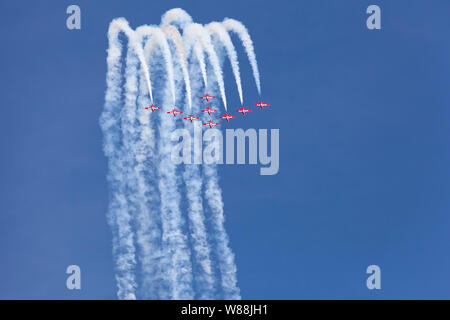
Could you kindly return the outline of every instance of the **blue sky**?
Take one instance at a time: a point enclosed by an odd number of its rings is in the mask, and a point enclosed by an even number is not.
[[[227,227],[238,266],[238,277],[243,299],[336,299],[449,298],[450,271],[450,181],[449,122],[450,50],[448,14],[450,10],[448,1],[179,1],[42,1],[38,2],[4,1],[0,3],[2,49],[0,53],[0,178],[0,298],[53,299],[114,299],[116,294],[111,247],[111,235],[104,216],[107,208],[106,160],[101,149],[102,137],[98,122],[104,100],[108,24],[115,17],[124,16],[134,26],[159,23],[161,15],[170,8],[183,7],[197,22],[204,23],[229,17],[242,21],[249,29],[253,39],[261,73],[263,98],[274,106],[267,111],[255,113],[235,122],[235,127],[280,128],[280,172],[274,176],[259,176],[259,166],[221,166],[220,172],[227,218]],[[254,104],[258,97],[244,51],[238,45],[245,102]],[[82,9],[82,31],[68,31],[65,25],[66,7],[75,2]],[[374,292],[365,288],[366,269],[369,264],[379,264],[382,274],[382,290]],[[71,264],[80,265],[82,272],[82,291],[67,291],[65,268]],[[365,10],[369,4],[379,4],[382,10],[382,30],[368,31]],[[228,67],[225,73],[230,105],[239,104]]]

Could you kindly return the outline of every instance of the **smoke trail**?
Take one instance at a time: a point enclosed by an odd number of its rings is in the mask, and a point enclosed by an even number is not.
[[[214,288],[215,282],[210,254],[211,250],[208,240],[203,209],[202,191],[203,183],[200,171],[200,167],[196,164],[189,164],[184,166],[184,171],[183,176],[186,187],[187,198],[189,204],[188,213],[190,225],[191,239],[195,257],[194,266],[196,269],[194,276],[195,283],[199,294],[198,298],[203,299],[214,299]],[[201,85],[201,79],[198,70],[198,63],[191,64],[190,73],[193,80],[193,91],[195,95],[200,95]],[[185,127],[191,134],[194,138],[201,137],[202,125],[200,121],[195,121],[192,123],[185,121]],[[196,113],[200,111],[199,99],[195,99],[193,106],[193,112]],[[194,148],[200,149],[199,145],[202,141],[194,141]],[[202,151],[197,150],[191,157]],[[197,162],[196,158],[193,163]]]
[[[140,78],[139,93],[137,102],[138,106],[138,115],[137,117],[139,124],[137,128],[139,137],[135,148],[136,164],[135,170],[136,178],[136,195],[139,205],[136,217],[136,241],[140,248],[139,261],[141,265],[143,276],[143,296],[150,299],[161,298],[167,298],[164,287],[164,277],[160,269],[158,269],[159,261],[162,255],[161,250],[161,233],[159,225],[160,222],[158,209],[159,201],[159,194],[154,182],[157,178],[155,172],[155,133],[151,125],[154,120],[156,115],[151,115],[151,122],[148,112],[145,108],[149,103],[147,96],[148,93],[145,86],[145,79],[142,72],[140,72]]]
[[[200,43],[195,44],[195,45],[193,50],[198,62],[199,62],[199,66],[201,71],[202,76],[205,89],[207,88],[207,77],[205,60],[204,56],[204,52],[202,48]]]
[[[240,291],[237,285],[237,276],[236,278],[237,269],[234,260],[234,255],[229,245],[229,240],[224,225],[225,220],[221,190],[218,182],[216,165],[204,165],[203,170],[206,182],[205,191],[205,196],[211,209],[212,217],[213,236],[215,241],[219,262],[219,267],[221,275],[221,281],[224,292],[225,299],[241,299],[240,295]]]
[[[173,23],[178,24],[181,29],[183,29],[188,25],[192,23],[192,19],[190,15],[187,12],[180,8],[176,8],[169,10],[162,16],[161,23],[163,25],[169,25]]]
[[[138,88],[136,62],[130,59],[130,64],[127,64],[126,83],[125,82],[126,94],[125,107],[122,113],[126,115],[121,125],[124,131],[124,145],[128,147],[123,151],[122,157],[129,158],[126,168],[128,179],[128,187],[129,211],[135,219],[136,241],[139,246],[139,261],[141,265],[143,281],[142,292],[143,297],[150,298],[167,297],[164,279],[157,267],[161,254],[159,243],[160,232],[157,223],[157,209],[158,199],[156,190],[151,181],[146,180],[146,176],[155,179],[153,171],[148,169],[152,167],[154,160],[154,133],[149,123],[145,108],[148,103],[144,96],[149,92],[145,90],[144,82],[145,76],[145,67],[141,65],[139,93],[137,98]],[[166,63],[173,101],[175,97],[173,73],[170,68],[172,64],[167,42],[158,28],[143,25],[136,30],[136,38],[141,46],[146,41],[144,53],[146,65],[153,48],[159,43],[163,49],[163,58]],[[136,98],[139,108],[136,118]],[[150,40],[146,39],[151,36]]]
[[[182,38],[180,34],[176,28],[170,25],[166,25],[162,27],[163,32],[171,39],[174,44],[179,59],[179,63],[181,67],[186,90],[186,95],[188,100],[188,104],[190,111],[192,108],[192,98],[190,80],[188,72],[188,64],[185,52]]]
[[[225,300],[226,299],[241,299],[239,287],[237,285],[237,269],[234,260],[234,255],[229,245],[229,241],[224,224],[225,220],[224,211],[224,206],[222,198],[222,192],[219,183],[217,168],[217,164],[207,164],[203,163],[203,171],[205,186],[204,195],[211,212],[210,224],[212,228],[212,238],[214,245],[216,256],[218,262],[221,279],[221,283]],[[209,141],[204,149],[208,148],[208,145],[216,141]]]
[[[239,95],[241,105],[243,105],[243,97],[241,81],[238,60],[236,51],[230,37],[223,25],[217,22],[213,22],[208,24],[206,28],[212,33],[217,35],[219,40],[224,46],[227,52],[235,79],[237,88]]]
[[[175,127],[175,119],[164,114],[169,110],[170,103],[167,99],[167,94],[164,94],[163,101],[163,114],[160,119],[159,126],[159,130],[160,138],[158,142],[158,157],[159,161],[158,168],[159,180],[158,184],[161,200],[161,220],[163,232],[162,244],[164,252],[172,260],[162,262],[170,280],[172,292],[170,297],[173,299],[193,299],[194,294],[192,286],[192,268],[190,258],[190,252],[187,243],[187,237],[183,232],[184,220],[181,214],[180,205],[180,194],[178,190],[178,186],[179,182],[176,173],[176,168],[174,163],[171,158],[172,145],[171,134]],[[162,89],[164,93],[167,89]]]
[[[170,134],[173,129],[173,120],[167,117],[162,116],[160,120],[159,133],[160,136],[157,159],[152,159],[158,161],[157,169],[159,177],[159,181],[158,190],[160,194],[162,238],[162,248],[160,256],[159,263],[165,275],[159,275],[159,279],[163,282],[158,289],[160,298],[167,299],[171,298],[176,299],[189,299],[193,297],[192,286],[192,278],[189,253],[185,237],[182,231],[183,220],[181,216],[180,207],[180,197],[177,184],[178,184],[174,166],[170,158],[170,151],[171,147]],[[175,90],[175,82],[172,55],[164,33],[158,28],[145,26],[140,28],[140,32],[154,35],[147,42],[144,49],[146,60],[154,56],[156,64],[160,64],[153,50],[158,44],[161,48],[167,74],[167,83],[171,93],[171,102],[168,102],[167,87],[162,86],[160,90],[163,96],[163,113],[169,105],[172,106],[176,103]],[[150,284],[153,280],[151,277],[153,271],[151,268],[146,271]]]
[[[166,70],[168,78],[168,82],[170,87],[170,91],[172,96],[172,104],[175,104],[176,97],[175,96],[175,87],[174,72],[173,67],[172,56],[165,34],[157,27],[146,26],[142,26],[138,28],[140,32],[147,34],[152,34],[153,36],[146,44],[144,48],[144,56],[149,57],[153,49],[158,45],[161,47],[163,54],[163,58],[166,65]]]
[[[204,220],[201,193],[202,181],[201,181],[197,166],[186,166],[183,178],[186,185],[187,197],[189,204],[188,212],[189,224],[195,257],[195,267],[199,269],[196,273],[195,281],[197,288],[200,292],[199,299],[213,299],[213,290],[214,280],[212,276],[212,269],[209,254],[210,250],[207,242],[206,231]],[[175,48],[178,54],[186,88],[189,107],[192,108],[191,99],[191,91],[187,66],[187,62],[181,37],[176,28],[169,26],[164,26],[162,30],[167,30],[171,34],[174,41]],[[206,73],[203,59],[202,61],[204,73],[206,82]],[[192,111],[198,112],[198,107]]]
[[[205,188],[204,195],[211,212],[211,217],[212,237],[214,242],[216,255],[218,262],[221,279],[221,283],[225,299],[241,299],[239,287],[237,285],[237,269],[234,260],[234,255],[229,245],[229,241],[224,224],[225,220],[224,211],[224,206],[222,198],[222,192],[219,183],[217,168],[217,164],[203,164],[203,172],[205,183]],[[215,78],[212,84],[220,86],[220,79],[217,78],[217,73],[214,71],[213,75]],[[218,68],[221,68],[222,59],[220,63],[218,60]],[[207,144],[215,143],[213,140]],[[204,147],[209,148],[208,145]]]
[[[144,109],[150,103],[146,97],[148,93],[144,84],[145,80],[141,69],[140,76],[140,90],[138,98],[138,124],[136,129],[138,136],[134,153],[136,160],[136,165],[134,169],[136,176],[136,188],[135,192],[138,202],[138,211],[136,215],[136,235],[140,250],[139,260],[141,264],[143,278],[142,293],[144,298],[151,298],[170,299],[170,281],[161,266],[171,264],[163,262],[170,258],[163,254],[161,246],[161,232],[160,228],[161,220],[159,214],[159,190],[154,183],[157,179],[156,166],[157,159],[156,150],[156,137],[152,125],[157,119],[158,113],[149,115],[150,111]],[[166,40],[160,35],[161,31],[155,27],[144,26],[137,28],[136,33],[140,35],[145,44],[145,58],[148,66],[150,63],[150,56],[157,44],[161,43],[163,50],[163,58],[166,64],[166,69],[170,69],[172,65],[171,59]],[[171,72],[172,76],[168,76],[168,81],[171,87],[172,99],[175,100],[173,72]]]
[[[118,23],[123,24],[123,20],[114,20],[110,25],[108,32],[109,45],[107,61],[107,75],[106,79],[107,85],[104,110],[100,119],[100,123],[104,136],[104,152],[108,159],[108,180],[110,188],[110,204],[107,216],[113,235],[113,252],[116,262],[116,279],[118,287],[118,295],[119,299],[135,299],[136,279],[135,281],[134,270],[136,262],[135,257],[135,250],[133,240],[133,235],[130,224],[131,217],[128,212],[127,203],[124,193],[126,186],[124,181],[125,177],[123,174],[124,164],[120,156],[121,137],[120,132],[120,125],[118,117],[121,105],[121,63],[120,59],[122,52],[122,46],[118,38],[120,30]]]
[[[138,244],[138,261],[142,270],[142,296],[150,298],[174,299],[211,298],[215,296],[216,273],[220,272],[220,281],[225,299],[239,299],[234,258],[224,226],[224,213],[222,195],[218,180],[216,165],[204,165],[202,174],[199,167],[194,165],[186,165],[181,177],[177,177],[177,168],[171,158],[172,146],[171,135],[180,119],[164,114],[181,100],[183,84],[186,91],[185,99],[192,112],[199,112],[199,101],[193,102],[191,97],[206,88],[208,77],[212,75],[212,90],[219,90],[225,110],[227,105],[221,65],[225,50],[230,60],[241,104],[243,99],[239,67],[236,51],[227,31],[237,32],[250,60],[258,90],[260,93],[259,77],[253,45],[246,29],[240,22],[226,18],[222,25],[216,22],[209,24],[207,28],[195,23],[187,13],[180,8],[169,10],[162,18],[161,26],[141,26],[134,32],[123,18],[113,20],[108,31],[109,39],[107,85],[104,110],[100,122],[104,137],[104,151],[108,159],[108,179],[111,197],[107,217],[113,233],[113,248],[119,299],[136,298],[137,281],[134,273],[136,268],[136,253],[134,241]],[[122,45],[119,39],[120,32],[128,37],[128,48],[126,57],[124,91],[122,93]],[[181,195],[179,189],[182,177],[186,187],[188,226],[181,212]],[[154,113],[144,107],[154,100],[152,89],[158,94],[154,98],[162,100],[161,111]],[[203,208],[205,201],[211,213],[211,236],[207,232]],[[150,77],[155,72],[157,79],[165,79],[152,88]],[[210,35],[215,35],[222,44],[214,48]],[[218,260],[218,269],[213,269],[211,258],[212,253]],[[208,242],[210,236],[214,243],[214,253]],[[192,262],[190,252],[189,239],[193,250]],[[183,28],[183,37],[175,26]],[[208,66],[205,60],[205,51],[208,57]],[[201,197],[203,185],[205,200]],[[172,59],[173,54],[177,54],[177,59]],[[186,123],[186,128],[191,128],[190,123]]]
[[[221,68],[219,62],[218,58],[214,50],[209,34],[202,25],[196,23],[192,23],[184,29],[184,34],[190,42],[200,41],[203,48],[207,53],[215,76],[217,80],[222,100],[225,110],[227,110],[227,104],[224,85],[223,77]]]
[[[184,170],[183,177],[186,186],[187,198],[189,204],[188,213],[192,244],[194,252],[194,267],[197,269],[195,275],[195,283],[197,288],[200,292],[199,299],[209,299],[213,298],[214,281],[210,257],[210,252],[204,220],[201,191],[202,183],[199,167],[195,165],[186,165]],[[191,17],[181,9],[174,9],[165,14],[161,23],[176,23],[180,25],[184,28],[191,23]],[[193,50],[198,62],[198,67],[193,69],[196,71],[200,68],[205,88],[207,84],[206,68],[203,51],[200,43],[196,43]],[[194,78],[194,91],[197,95],[199,85],[197,77],[198,73],[191,70],[191,74]],[[199,112],[198,100],[194,101],[192,112]],[[190,129],[193,124],[185,123],[185,128]],[[187,57],[191,50],[191,46],[188,46]],[[188,99],[190,98],[188,93]]]
[[[218,262],[221,279],[221,283],[225,299],[240,299],[240,291],[237,285],[237,269],[234,260],[234,254],[229,246],[229,242],[224,223],[224,213],[222,197],[222,192],[218,181],[217,164],[208,165],[204,163],[203,168],[203,172],[205,184],[205,188],[204,195],[211,212],[212,238],[214,242],[216,255]],[[214,63],[211,63],[213,70],[213,85],[220,86],[221,80],[223,81],[221,73],[215,72],[214,67]],[[214,62],[217,63],[216,69],[222,70],[218,59]]]
[[[224,27],[228,30],[235,32],[239,37],[247,54],[250,63],[253,71],[253,74],[259,95],[261,95],[260,77],[256,57],[254,50],[253,43],[247,30],[245,26],[240,22],[234,19],[226,18],[222,23]]]
[[[123,165],[122,169],[122,173],[125,179],[124,188],[121,188],[121,195],[125,197],[128,204],[127,209],[120,213],[123,220],[123,224],[128,228],[126,235],[131,243],[134,239],[133,232],[131,228],[132,218],[137,213],[136,184],[136,177],[133,170],[135,163],[134,148],[136,137],[135,121],[136,119],[136,102],[138,89],[137,76],[137,72],[138,60],[133,49],[129,47],[127,51],[126,59],[125,78],[125,97],[124,106],[120,113],[121,118],[122,140],[122,146],[119,157]]]
[[[134,50],[138,57],[143,69],[146,80],[151,101],[153,102],[152,88],[151,83],[149,71],[148,67],[145,61],[144,54],[142,47],[139,42],[139,40],[135,33],[129,26],[128,22],[123,18],[118,18],[111,21],[108,33],[109,38],[113,37],[114,38],[118,38],[118,34],[121,30],[127,37],[129,42],[129,46],[132,46]]]

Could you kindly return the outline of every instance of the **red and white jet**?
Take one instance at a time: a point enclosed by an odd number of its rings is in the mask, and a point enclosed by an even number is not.
[[[259,107],[262,109],[264,109],[264,107],[269,106],[271,105],[263,102],[264,101],[259,101],[258,103],[254,104],[254,106]]]
[[[180,111],[175,108],[170,111],[166,113],[168,113],[168,114],[172,113],[174,116],[174,117],[178,114],[184,113]]]
[[[235,111],[238,112],[239,112],[243,114],[244,115],[247,113],[253,111],[249,109],[244,108],[246,107],[242,107],[237,110]]]
[[[211,109],[211,107],[207,107],[206,109],[200,111],[203,112],[207,112],[211,117],[211,113],[216,112],[218,111],[215,109]]]
[[[147,107],[144,108],[147,109],[151,109],[152,111],[153,112],[158,109],[162,109],[161,108],[156,106],[153,104]]]
[[[219,125],[219,123],[217,123],[211,120],[207,121],[209,122],[203,123],[203,125],[209,125],[211,129],[212,128],[216,125]]]
[[[209,102],[211,98],[212,99],[217,97],[213,96],[212,96],[207,93],[206,92],[205,96],[200,97],[200,99],[206,99],[207,102]]]
[[[225,115],[218,117],[222,119],[226,119],[226,120],[228,123],[230,119],[235,118],[235,116],[230,115],[227,113],[223,114]]]
[[[193,120],[198,119],[199,119],[199,117],[195,117],[195,116],[191,114],[186,117],[183,118],[191,121],[192,124]]]

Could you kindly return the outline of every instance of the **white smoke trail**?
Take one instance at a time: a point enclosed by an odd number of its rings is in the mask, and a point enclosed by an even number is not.
[[[199,295],[200,299],[213,299],[214,281],[210,257],[210,252],[204,220],[201,191],[202,187],[202,181],[198,166],[194,165],[187,165],[184,170],[183,177],[186,187],[187,198],[189,206],[188,210],[189,226],[191,233],[191,239],[194,252],[194,267],[196,270],[194,279]],[[184,27],[188,25],[191,21],[190,16],[181,9],[176,9],[170,11],[163,16],[162,23],[175,23]],[[207,83],[206,72],[203,50],[200,43],[194,44],[194,52],[202,74],[203,82],[206,88]],[[199,112],[198,99],[193,104],[192,112]],[[193,124],[185,122],[185,129],[191,129]],[[194,92],[197,94],[198,83],[194,80]],[[197,81],[197,72],[191,73]],[[191,49],[188,47],[186,59]],[[188,21],[188,23],[183,23],[183,21]],[[188,100],[189,98],[190,92],[188,92]]]
[[[186,187],[190,236],[193,252],[192,263],[186,225],[181,210],[180,178],[171,157],[172,146],[171,135],[179,118],[164,114],[179,102],[184,82],[186,103],[192,112],[199,112],[199,101],[192,102],[192,94],[196,95],[208,85],[208,72],[212,71],[213,89],[219,90],[225,110],[227,105],[221,65],[223,47],[230,60],[241,103],[243,98],[239,67],[236,51],[227,31],[232,31],[238,34],[248,55],[257,86],[260,93],[259,75],[252,42],[245,27],[238,21],[227,19],[221,24],[215,22],[208,25],[207,29],[200,24],[192,23],[192,18],[180,8],[168,11],[162,18],[161,26],[141,26],[134,32],[123,17],[112,21],[108,33],[109,39],[107,85],[104,110],[100,122],[104,135],[104,151],[108,159],[109,168],[108,179],[111,190],[111,200],[107,218],[113,233],[113,245],[119,299],[136,298],[137,281],[134,273],[136,268],[136,253],[134,241],[139,245],[138,260],[141,265],[143,279],[142,296],[152,298],[173,299],[214,298],[216,281],[211,260],[211,249],[203,212],[202,188],[205,177],[205,200],[211,212],[212,237],[219,266],[224,297],[228,299],[239,299],[234,258],[225,229],[223,202],[215,165],[203,165],[203,176],[198,166],[185,166],[182,177]],[[122,46],[118,37],[122,31],[129,38],[125,69],[124,98],[122,102],[122,83],[121,66]],[[154,114],[144,108],[149,102],[153,103],[153,89],[157,92],[156,99],[162,99],[162,109]],[[158,77],[167,81],[152,88],[149,65]],[[210,36],[215,34],[223,46],[214,47]],[[183,37],[175,26],[183,28]],[[171,58],[173,54],[178,55],[176,61]],[[204,51],[210,64],[206,64]],[[136,230],[136,240],[133,231],[133,226]],[[194,281],[197,291],[193,289]]]
[[[183,222],[179,206],[180,198],[177,188],[177,179],[175,173],[175,169],[167,152],[169,150],[171,142],[168,140],[173,129],[173,120],[166,117],[162,116],[159,128],[160,141],[157,158],[152,160],[160,161],[158,166],[159,180],[159,184],[158,189],[160,193],[161,213],[161,222],[163,231],[162,248],[160,259],[160,263],[167,275],[158,278],[162,281],[168,281],[168,283],[159,287],[159,297],[165,299],[188,299],[193,297],[192,288],[192,278],[189,253],[185,237],[182,232],[182,226]],[[147,60],[155,53],[154,48],[159,45],[162,50],[162,56],[165,63],[168,85],[172,96],[171,103],[167,100],[166,88],[162,87],[164,106],[174,105],[176,101],[175,90],[175,82],[172,55],[164,33],[158,28],[145,26],[138,29],[143,34],[152,34],[152,37],[146,42],[144,52]],[[148,282],[152,283],[151,273],[156,271],[148,265],[143,266],[144,270],[148,277]],[[164,107],[162,111],[166,111]]]
[[[237,285],[237,276],[236,278],[237,269],[234,260],[234,255],[229,245],[229,240],[224,225],[225,220],[224,213],[222,195],[221,189],[218,182],[217,171],[216,165],[204,165],[203,170],[206,182],[205,189],[205,196],[211,209],[212,217],[211,221],[213,229],[213,237],[215,241],[221,276],[221,281],[224,292],[224,299],[240,299],[240,291]]]
[[[250,64],[252,68],[254,78],[257,88],[259,95],[261,95],[260,77],[256,57],[254,50],[253,43],[246,27],[240,22],[234,19],[226,18],[222,23],[227,30],[235,32],[239,37],[247,54]]]
[[[165,295],[158,292],[159,287],[153,286],[157,283],[155,279],[161,279],[158,271],[155,267],[158,258],[161,254],[157,248],[159,231],[155,223],[155,206],[157,202],[152,199],[153,195],[146,195],[148,191],[155,192],[154,188],[150,187],[145,178],[144,172],[147,165],[143,163],[148,155],[152,156],[152,140],[154,136],[152,129],[144,127],[146,120],[142,113],[146,110],[142,104],[143,94],[139,96],[140,107],[138,120],[136,116],[136,102],[138,90],[137,73],[137,61],[134,56],[127,54],[126,80],[125,85],[125,104],[122,113],[123,148],[121,157],[125,162],[124,170],[127,174],[127,198],[129,202],[128,210],[130,215],[135,218],[136,240],[140,248],[139,261],[141,263],[143,279],[143,295],[152,298]],[[147,65],[148,56],[153,48],[149,43],[155,43],[156,41],[150,42],[156,38],[163,48],[164,60],[172,68],[170,53],[166,41],[164,46],[165,39],[161,37],[162,33],[158,28],[144,26],[136,29],[136,38],[140,45],[148,36],[152,36],[150,41],[147,41],[144,52],[145,63],[141,65],[141,78]],[[172,98],[175,99],[173,72],[167,67],[171,86]],[[141,91],[145,93],[143,83],[141,79]]]
[[[190,15],[187,12],[180,8],[169,9],[162,17],[161,22],[162,25],[169,25],[174,23],[179,25],[178,26],[182,29],[183,29],[188,25],[192,23],[192,19]]]
[[[200,43],[196,43],[194,46],[194,53],[199,64],[202,76],[205,89],[207,88],[207,79],[206,66],[205,61],[204,52]]]
[[[166,66],[166,70],[168,78],[168,82],[170,87],[170,91],[172,96],[172,104],[175,104],[176,97],[175,94],[175,85],[172,55],[165,35],[159,27],[143,26],[138,28],[140,33],[145,34],[150,34],[154,35],[146,43],[144,50],[144,54],[145,58],[149,57],[152,51],[156,46],[160,46],[162,50],[163,54],[163,58]]]
[[[111,197],[108,215],[108,220],[113,232],[113,251],[116,262],[116,279],[118,287],[118,295],[119,299],[135,299],[136,279],[135,281],[134,270],[136,262],[133,234],[131,228],[131,218],[128,212],[127,202],[124,191],[126,187],[124,172],[124,163],[120,156],[120,150],[121,142],[119,116],[121,104],[121,64],[122,46],[117,36],[122,29],[117,26],[123,24],[123,20],[114,20],[110,25],[108,32],[109,45],[107,61],[108,71],[106,80],[107,84],[107,88],[105,96],[105,107],[100,119],[100,123],[104,136],[104,151],[108,159],[109,168],[108,179],[110,187]]]
[[[234,261],[234,255],[229,245],[229,240],[225,228],[224,203],[223,205],[221,186],[220,188],[217,168],[217,164],[207,164],[203,163],[203,173],[205,184],[204,194],[211,214],[210,224],[212,228],[212,238],[213,242],[221,278],[221,283],[224,296],[223,298],[236,300],[241,299],[239,287],[237,285],[237,268]],[[204,148],[208,148],[208,144],[215,143],[210,141]]]
[[[179,60],[179,64],[181,67],[186,90],[186,94],[188,101],[188,105],[190,111],[192,108],[192,98],[190,80],[188,72],[188,64],[182,38],[180,34],[176,28],[170,25],[163,25],[162,29],[166,36],[170,38],[174,44]]]
[[[175,165],[172,161],[170,156],[172,148],[172,144],[170,136],[174,129],[175,121],[164,114],[161,118],[159,127],[160,137],[158,146],[160,163],[158,167],[159,179],[158,185],[161,199],[161,216],[163,232],[163,248],[166,252],[168,256],[172,257],[171,265],[166,266],[168,274],[171,280],[172,288],[172,293],[171,298],[176,299],[193,299],[192,278],[192,269],[190,259],[190,253],[187,244],[187,238],[183,233],[183,226],[184,222],[180,210],[180,194],[178,190],[178,184]],[[164,105],[169,105],[168,101],[165,101]],[[165,113],[168,108],[163,110]]]
[[[157,158],[156,149],[156,136],[152,125],[157,119],[158,113],[152,113],[144,108],[150,104],[145,96],[149,93],[145,90],[143,72],[140,72],[140,93],[138,99],[138,119],[139,123],[136,129],[139,135],[134,152],[136,159],[136,165],[135,169],[137,190],[135,192],[139,200],[138,205],[139,210],[136,216],[136,235],[140,250],[139,260],[141,264],[143,279],[142,289],[144,298],[151,298],[170,299],[169,291],[170,287],[165,270],[161,270],[162,261],[167,261],[168,257],[163,254],[161,247],[161,237],[159,209],[159,191],[154,182],[157,180],[156,167]],[[155,27],[144,26],[137,28],[136,33],[139,34],[145,44],[145,60],[150,66],[150,55],[157,44],[161,43],[163,58],[166,64],[166,68],[170,70],[172,63],[166,40],[160,35],[161,31]],[[169,72],[168,81],[171,87],[172,99],[175,100],[173,72]]]
[[[122,147],[120,151],[120,160],[123,164],[122,171],[122,175],[125,179],[124,187],[121,191],[121,195],[126,197],[128,205],[127,209],[120,214],[123,220],[122,224],[128,228],[126,235],[130,242],[134,239],[134,235],[131,229],[132,219],[135,215],[138,209],[136,195],[136,178],[134,170],[135,159],[134,152],[136,130],[135,126],[136,114],[136,103],[138,88],[137,70],[138,64],[138,60],[133,49],[129,47],[127,51],[125,73],[125,97],[124,106],[120,113],[121,118],[122,140]]]
[[[183,174],[183,176],[186,187],[187,198],[189,206],[188,211],[192,243],[195,257],[195,265],[198,270],[195,274],[196,285],[199,290],[199,299],[214,299],[214,280],[210,255],[210,247],[208,241],[203,211],[202,196],[202,181],[199,169],[197,165],[187,165]],[[194,123],[194,126],[202,126],[198,123]]]
[[[135,170],[136,178],[136,195],[139,205],[136,217],[136,241],[140,248],[139,261],[141,265],[143,276],[143,284],[142,286],[144,299],[166,298],[164,286],[160,284],[164,281],[164,276],[158,268],[159,262],[162,255],[161,250],[161,232],[158,223],[160,222],[158,204],[159,206],[159,194],[157,188],[154,184],[157,178],[155,172],[155,168],[154,163],[156,158],[155,151],[155,143],[156,139],[152,124],[155,120],[155,114],[149,115],[149,110],[144,109],[149,103],[145,83],[145,79],[141,71],[140,76],[139,94],[137,102],[138,106],[138,113],[137,117],[139,124],[137,128],[139,137],[135,148],[136,164]]]
[[[140,43],[140,39],[136,34],[129,26],[128,22],[123,18],[118,18],[113,20],[110,24],[108,34],[109,38],[114,37],[118,37],[119,32],[123,32],[127,37],[129,42],[129,46],[133,47],[134,50],[137,55],[142,66],[143,71],[145,76],[151,101],[153,102],[152,88],[149,71],[147,64],[146,65],[143,49]]]
[[[237,279],[236,275],[237,269],[234,262],[234,256],[229,246],[229,242],[224,225],[224,218],[223,203],[221,193],[221,189],[218,182],[216,165],[203,165],[203,173],[206,181],[205,197],[212,213],[211,222],[213,228],[212,237],[214,239],[221,276],[221,282],[225,299],[240,299],[240,291],[237,285]],[[219,60],[215,53],[211,43],[209,35],[205,29],[197,24],[192,24],[185,27],[184,34],[187,38],[188,46],[191,42],[189,37],[195,36],[200,38],[200,42],[209,56],[215,79],[215,83],[219,86],[219,90],[222,92],[221,87],[223,87],[223,79]],[[226,101],[224,104],[226,110]]]
[[[229,35],[223,25],[217,22],[212,22],[205,27],[213,34],[217,35],[219,40],[224,46],[227,52],[235,79],[236,84],[240,100],[241,105],[243,105],[243,97],[241,81],[238,60],[236,51],[234,46]]]
[[[190,111],[192,106],[190,84],[185,80],[188,79],[187,72],[188,67],[187,58],[189,55],[191,48],[187,45],[187,53],[184,47],[183,39],[177,29],[170,24],[175,24],[180,26],[183,30],[188,25],[192,23],[192,19],[190,15],[186,13],[183,9],[179,8],[175,8],[168,11],[164,14],[161,20],[161,24],[164,32],[173,39],[177,51],[181,61],[183,55],[183,62],[180,61],[185,81],[185,84],[188,97],[188,104]],[[203,80],[206,88],[207,81],[206,72],[206,64],[205,66],[203,51],[195,45],[194,51],[199,62],[203,77]]]
[[[162,244],[164,259],[160,262],[166,273],[169,281],[169,298],[174,299],[193,299],[194,295],[193,286],[193,280],[190,250],[188,243],[188,239],[185,233],[185,223],[180,206],[181,196],[179,189],[180,180],[177,175],[175,163],[171,160],[171,154],[173,146],[171,139],[171,135],[175,128],[176,122],[180,117],[175,118],[165,112],[173,108],[173,102],[169,98],[167,86],[162,85],[159,90],[162,100],[162,106],[161,115],[158,128],[159,135],[158,144],[157,170],[159,179],[158,185],[161,207]],[[177,73],[176,78],[181,79],[183,75]]]
[[[199,166],[195,164],[185,165],[183,176],[186,187],[187,200],[189,205],[188,212],[191,235],[191,240],[194,252],[194,266],[196,269],[194,276],[195,283],[199,293],[198,299],[214,299],[215,280],[212,267],[211,255],[211,249],[208,240],[203,209],[202,189],[203,183]],[[198,70],[199,64],[193,63],[190,69],[191,78],[194,80],[192,89],[195,95],[200,95],[201,85],[201,79]],[[185,121],[185,128],[190,131],[192,137],[201,137],[202,125],[200,121],[195,121],[192,123]],[[197,114],[200,110],[199,99],[195,99],[193,106],[193,112]],[[194,141],[194,148],[198,148],[200,141]],[[194,150],[194,155],[190,155],[195,157],[196,152]]]
[[[187,38],[188,44],[193,45],[196,41],[200,41],[203,49],[207,52],[210,63],[213,69],[214,75],[218,83],[219,89],[224,107],[227,111],[227,104],[224,84],[222,72],[218,58],[211,42],[210,36],[209,34],[202,25],[196,23],[192,23],[185,28],[183,34]]]

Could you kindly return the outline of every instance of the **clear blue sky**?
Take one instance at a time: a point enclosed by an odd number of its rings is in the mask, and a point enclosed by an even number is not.
[[[101,149],[102,137],[98,122],[104,100],[108,24],[115,17],[123,16],[135,27],[144,24],[157,24],[167,8],[182,7],[200,24],[231,17],[242,21],[249,29],[254,42],[262,79],[263,98],[274,106],[270,110],[249,115],[245,122],[239,118],[234,127],[280,128],[280,170],[277,176],[259,176],[259,166],[222,166],[220,170],[227,218],[227,228],[236,257],[239,283],[244,299],[354,298],[358,299],[399,298],[450,298],[450,150],[449,146],[450,100],[450,30],[448,1],[312,1],[136,1],[0,1],[0,32],[2,43],[0,54],[0,298],[27,298],[102,299],[117,298],[111,250],[111,235],[104,216],[107,208],[106,160]],[[251,104],[258,98],[244,51],[239,47],[245,102]],[[365,7],[376,3],[382,8],[382,31],[369,31],[365,25]],[[365,287],[365,268],[371,264],[380,265],[382,273],[382,289],[376,293]],[[82,12],[82,31],[68,31],[65,25],[66,7],[74,3],[80,5]],[[75,263],[82,268],[82,291],[67,291],[65,268]],[[228,69],[226,83],[230,105],[239,104]]]

